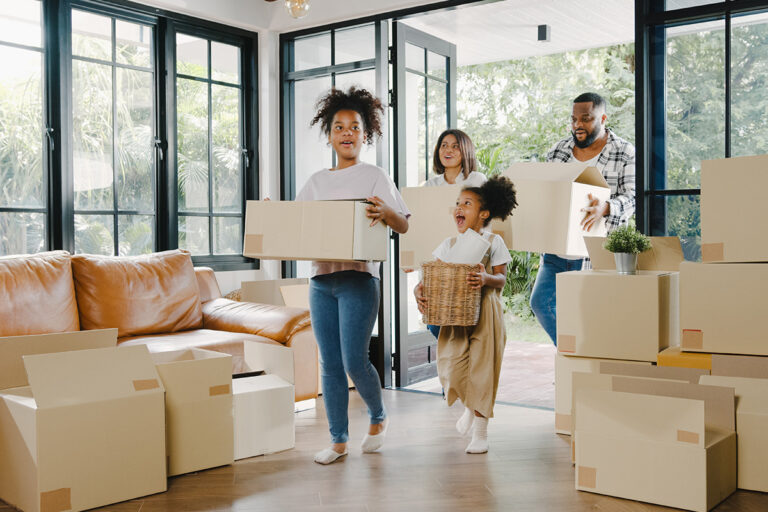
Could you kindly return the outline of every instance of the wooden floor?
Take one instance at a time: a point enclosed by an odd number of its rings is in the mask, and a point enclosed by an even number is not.
[[[361,455],[359,444],[367,424],[365,407],[354,392],[350,404],[350,455],[343,461],[327,466],[312,463],[312,454],[328,444],[327,424],[320,399],[317,409],[297,413],[296,448],[282,453],[239,461],[233,465],[170,479],[168,492],[103,508],[117,512],[204,511],[462,511],[485,511],[556,512],[589,511],[622,512],[670,510],[666,508],[575,491],[568,438],[553,434],[553,412],[536,409],[499,405],[489,428],[491,451],[484,455],[468,455],[463,452],[467,442],[454,431],[454,423],[460,411],[456,408],[448,409],[439,396],[403,391],[384,391],[385,401],[392,421],[382,453]],[[768,510],[768,494],[739,491],[717,508],[718,512],[755,512]],[[8,510],[0,501],[0,510]]]

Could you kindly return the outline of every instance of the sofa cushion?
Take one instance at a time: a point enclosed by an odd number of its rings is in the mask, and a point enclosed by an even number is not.
[[[243,344],[244,340],[255,341],[277,345],[275,341],[256,335],[205,329],[199,329],[162,335],[129,337],[118,340],[119,346],[127,346],[145,344],[150,352],[159,352],[197,348],[210,350],[229,354],[232,356],[233,374],[243,373],[248,371],[244,363],[244,351]]]
[[[77,305],[72,279],[71,261],[69,253],[62,250],[31,255],[4,257],[0,258],[0,330],[0,336],[10,336],[75,331],[80,329]]]
[[[215,329],[255,334],[267,337],[283,344],[287,343],[293,334],[311,324],[309,311],[307,309],[245,302],[238,302],[223,298],[217,298],[203,304],[204,328],[209,329]]]
[[[187,251],[174,250],[146,255],[125,257],[86,255],[72,255],[72,269],[82,330],[117,327],[119,337],[134,335],[168,333],[202,327],[202,314],[198,285],[190,255]]]

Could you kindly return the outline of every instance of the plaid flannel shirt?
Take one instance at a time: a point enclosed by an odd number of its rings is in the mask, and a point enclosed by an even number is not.
[[[611,130],[606,128],[608,140],[598,157],[596,168],[601,172],[611,189],[610,211],[606,219],[606,227],[609,232],[619,226],[627,223],[630,217],[634,214],[635,206],[635,149],[633,145],[617,136]],[[556,143],[546,155],[546,162],[569,162],[574,160],[573,153],[574,141],[571,136]]]

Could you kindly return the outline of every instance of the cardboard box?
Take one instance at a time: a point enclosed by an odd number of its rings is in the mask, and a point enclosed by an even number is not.
[[[245,281],[241,283],[241,300],[245,302],[279,305],[286,305],[281,290],[282,286],[308,284],[308,278],[289,278],[287,279],[261,280],[259,281]]]
[[[657,361],[657,366],[688,368],[694,368],[712,370],[712,354],[688,352],[683,352],[680,346],[666,348],[658,354]]]
[[[117,343],[117,328],[46,334],[0,337],[0,363],[2,367],[0,374],[0,390],[29,385],[23,361],[23,355],[32,355],[90,349],[115,347]]]
[[[588,389],[581,392],[577,399],[578,421],[575,432],[576,489],[701,512],[706,512],[728,497],[736,489],[736,435],[734,431],[734,389],[693,384],[615,377],[612,390]]]
[[[585,216],[581,209],[589,205],[588,194],[603,201],[609,200],[611,194],[610,187],[597,169],[579,162],[561,163],[515,163],[503,173],[515,183],[518,204],[511,217],[502,224],[506,237],[511,238],[510,249],[573,256],[587,256],[584,236],[602,236],[606,234],[605,220],[601,219],[589,232],[585,232],[580,224]]]
[[[0,498],[15,507],[28,512],[47,512],[90,509],[166,490],[164,390],[146,346],[130,346],[24,356],[23,361],[30,386],[0,390]],[[9,360],[0,356],[0,374]]]
[[[247,201],[243,256],[262,259],[332,261],[386,261],[389,242],[388,229],[381,221],[371,228],[371,220],[366,217],[367,204],[363,201]]]
[[[702,384],[734,388],[737,402],[736,411],[736,422],[738,457],[738,488],[743,489],[768,492],[768,467],[765,462],[768,458],[768,372],[761,378],[729,377],[704,375],[699,379]]]
[[[555,433],[570,435],[572,430],[572,399],[573,393],[572,376],[575,372],[598,373],[602,362],[610,360],[592,358],[568,356],[558,353],[555,357]],[[636,364],[650,366],[650,363],[642,362],[626,362],[626,364]]]
[[[765,314],[768,309],[768,296],[765,291],[765,284],[768,280],[768,264],[756,263],[721,263],[707,264],[684,262],[680,268],[680,326],[682,330],[681,346],[684,351],[757,355],[768,355],[768,337],[766,333]]]
[[[285,347],[256,342],[245,341],[244,354],[245,361],[251,371],[264,371],[264,375],[242,378],[237,378],[233,380],[235,422],[234,426],[235,460],[276,452],[294,447],[295,442],[294,383],[293,352]]]
[[[703,262],[749,262],[768,261],[768,224],[760,220],[765,218],[764,205],[764,191],[768,184],[768,155],[762,155],[712,160],[701,161],[701,246]]]
[[[295,285],[280,286],[280,292],[283,298],[285,305],[291,307],[296,307],[306,309],[310,309],[309,298],[309,284],[299,284]]]
[[[620,275],[615,272],[613,255],[602,248],[603,238],[585,237],[594,270],[559,273],[556,278],[558,351],[566,354],[591,357],[655,362],[660,349],[679,344],[678,273],[669,271],[678,267],[683,258],[681,246],[677,237],[654,237],[652,253],[643,260],[637,275]]]
[[[463,187],[459,185],[448,185],[436,187],[409,187],[402,189],[401,193],[412,214],[409,220],[409,228],[406,233],[399,236],[400,258],[400,268],[407,270],[420,268],[422,263],[435,260],[431,253],[447,238],[454,237],[458,235],[454,217],[455,206],[459,195]],[[486,229],[503,237],[509,248],[512,242],[511,232],[496,218],[489,225]]]
[[[200,349],[184,350],[152,353],[152,358],[165,388],[166,420],[166,442],[168,466],[168,475],[172,476],[229,464],[234,461],[232,377],[231,355]]]

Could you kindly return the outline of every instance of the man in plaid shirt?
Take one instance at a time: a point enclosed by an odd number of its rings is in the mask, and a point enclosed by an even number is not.
[[[611,188],[611,198],[607,201],[601,202],[590,195],[590,206],[583,209],[585,216],[581,223],[585,231],[589,231],[601,218],[606,217],[606,226],[609,232],[628,221],[635,209],[635,147],[604,126],[607,118],[605,100],[595,93],[584,93],[574,99],[571,121],[571,136],[555,144],[545,157],[548,162],[563,162],[580,161],[599,170]],[[542,254],[538,275],[531,296],[531,307],[539,322],[556,345],[556,273],[582,269],[583,258],[566,255]]]

